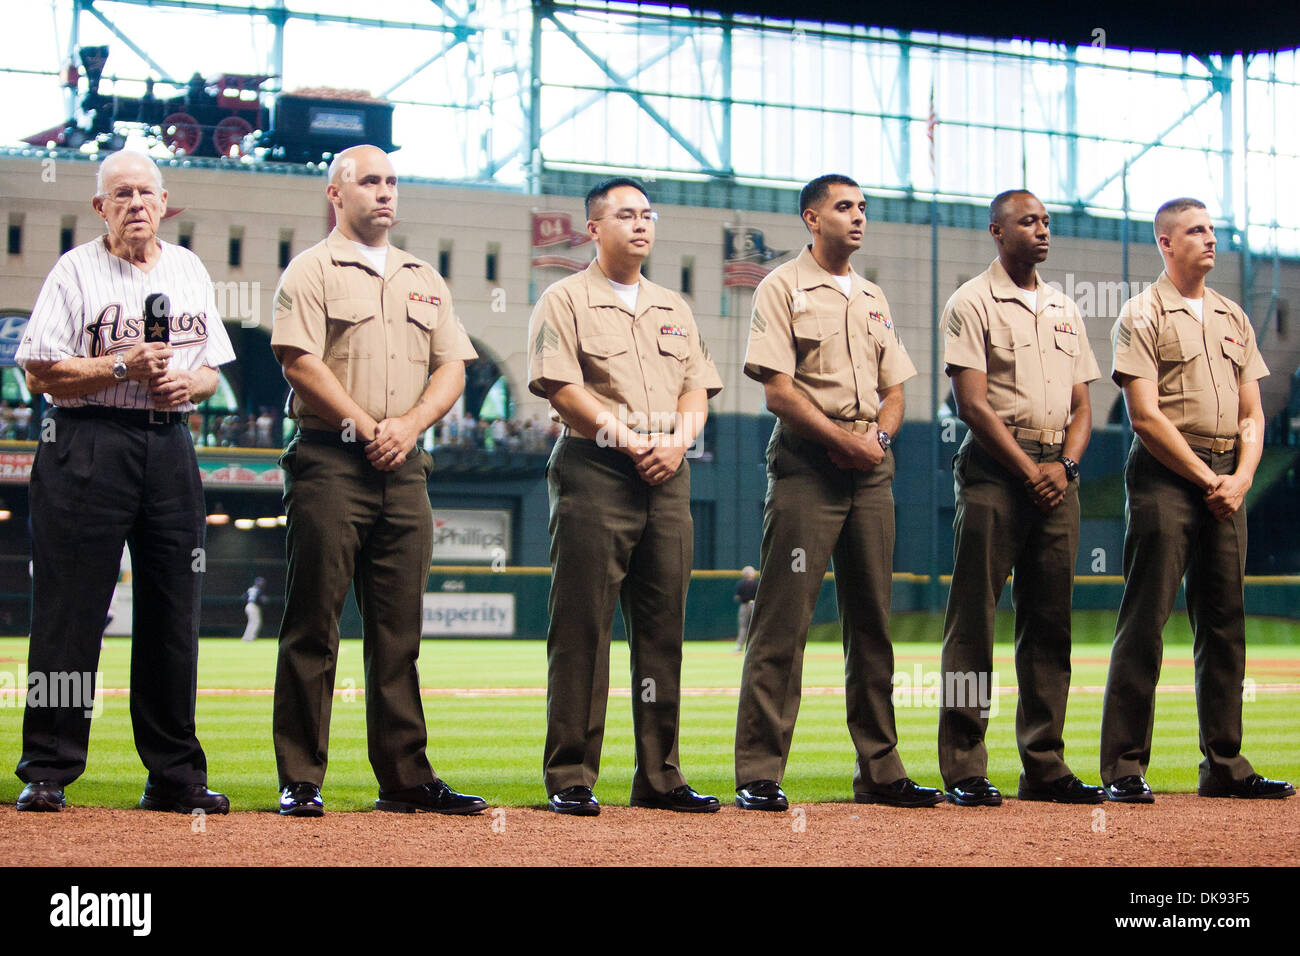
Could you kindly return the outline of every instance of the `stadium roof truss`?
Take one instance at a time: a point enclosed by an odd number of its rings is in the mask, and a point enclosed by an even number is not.
[[[83,20],[90,18],[133,53],[156,80],[179,85],[193,68],[182,42],[155,57],[126,23],[128,9],[248,18],[270,35],[260,68],[282,89],[338,75],[339,85],[367,83],[395,103],[394,140],[403,145],[402,172],[444,180],[493,183],[540,193],[544,171],[634,171],[648,177],[790,188],[830,168],[852,173],[870,193],[982,202],[1010,184],[1027,184],[1052,205],[1107,216],[1149,212],[1175,183],[1193,186],[1243,244],[1300,253],[1300,226],[1279,223],[1278,210],[1300,208],[1300,129],[1289,119],[1300,114],[1300,74],[1296,51],[1228,56],[1136,52],[1107,48],[1104,31],[1077,45],[1025,40],[990,40],[645,4],[563,0],[396,0],[376,8],[401,18],[353,16],[356,4],[333,0],[55,0],[70,5],[69,60],[84,40]],[[349,73],[342,62],[329,73],[314,57],[293,56],[293,43],[320,44],[319,28],[359,31],[348,36],[394,54]]]

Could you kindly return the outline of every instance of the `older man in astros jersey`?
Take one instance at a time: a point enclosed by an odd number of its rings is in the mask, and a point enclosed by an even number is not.
[[[148,773],[141,808],[184,812],[227,813],[226,796],[207,790],[207,760],[194,730],[201,570],[195,559],[204,543],[205,511],[201,478],[187,423],[191,411],[219,387],[217,367],[235,357],[216,307],[211,280],[197,256],[156,236],[168,202],[158,167],[143,154],[121,151],[101,162],[93,205],[108,232],[61,257],[43,286],[16,355],[32,386],[56,406],[38,447],[30,481],[33,576],[33,604],[22,756],[16,774],[27,783],[16,805],[23,811],[58,811],[65,806],[64,787],[84,772],[101,638],[125,543],[131,548],[133,593],[130,708],[135,744]],[[41,699],[34,679],[67,688],[67,677],[80,678],[83,701]],[[156,341],[165,322],[168,342]]]

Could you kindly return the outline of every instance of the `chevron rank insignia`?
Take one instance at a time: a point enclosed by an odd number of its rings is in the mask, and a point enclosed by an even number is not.
[[[751,330],[755,335],[761,335],[765,333],[767,322],[766,318],[756,309],[752,313]]]
[[[276,307],[287,311],[292,308],[292,298],[288,292],[282,287],[278,291],[276,297]]]
[[[947,335],[954,337],[961,333],[963,326],[963,318],[955,311],[948,316],[946,327]]]
[[[552,326],[548,323],[543,323],[535,339],[534,350],[536,354],[540,354],[545,350],[554,350],[558,347],[559,339],[558,334]]]
[[[409,293],[409,300],[440,306],[440,298],[436,296],[414,292]]]
[[[1118,347],[1122,349],[1127,349],[1130,347],[1132,331],[1128,324],[1120,323],[1117,327],[1116,337]]]
[[[894,326],[891,319],[886,315],[878,311],[872,311],[868,313],[870,318],[881,323],[887,328],[892,330]]]

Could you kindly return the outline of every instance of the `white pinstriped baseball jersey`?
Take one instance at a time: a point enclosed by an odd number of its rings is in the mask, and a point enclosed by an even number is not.
[[[187,249],[158,240],[163,253],[148,273],[109,252],[102,237],[71,249],[58,260],[41,290],[16,355],[16,363],[24,369],[29,361],[55,362],[74,357],[97,357],[124,351],[144,341],[144,300],[151,293],[165,293],[171,301],[170,344],[174,351],[170,361],[172,369],[192,371],[206,365],[215,368],[236,358],[216,306],[213,285],[200,259]],[[45,400],[66,407],[102,405],[133,409],[151,408],[147,382],[127,381],[77,399]],[[191,402],[172,409],[183,412],[195,409]]]

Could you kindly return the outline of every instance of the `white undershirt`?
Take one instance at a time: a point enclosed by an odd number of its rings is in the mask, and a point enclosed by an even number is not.
[[[1037,310],[1037,290],[1031,290],[1017,289],[1018,294],[1031,310],[1036,314]]]
[[[849,297],[851,293],[851,275],[832,275],[846,297]]]
[[[362,254],[380,276],[385,274],[388,245],[376,247],[366,245],[355,240],[350,240],[358,252]]]
[[[621,299],[633,313],[635,313],[639,290],[639,283],[628,285],[609,280],[612,287]]]
[[[1198,322],[1203,322],[1203,307],[1204,299],[1202,298],[1192,299],[1184,298]]]

